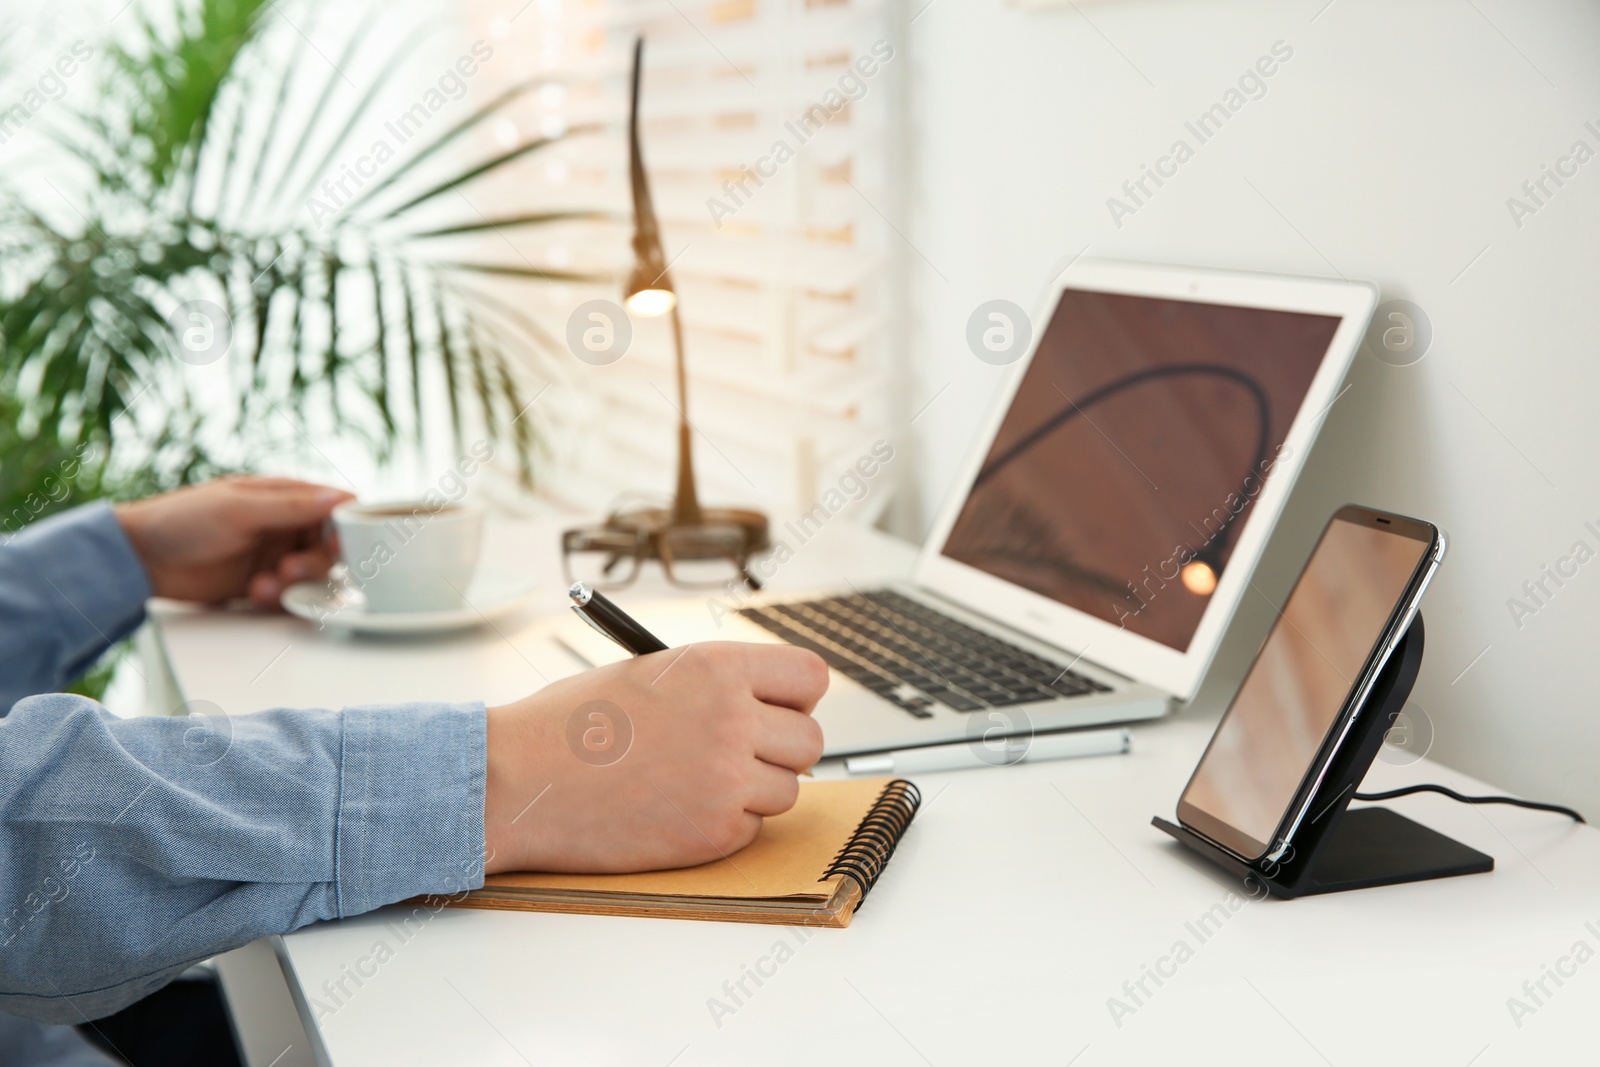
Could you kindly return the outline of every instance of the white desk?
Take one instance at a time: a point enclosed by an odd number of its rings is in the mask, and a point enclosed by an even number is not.
[[[394,932],[399,908],[301,930],[275,945],[320,1062],[337,1065],[698,1064],[1237,1064],[1241,1043],[1275,1065],[1576,1063],[1593,1060],[1591,1013],[1600,991],[1600,835],[1556,816],[1503,808],[1470,809],[1441,798],[1405,798],[1395,808],[1497,858],[1497,871],[1484,875],[1295,901],[1226,903],[1238,887],[1148,825],[1152,814],[1168,815],[1213,726],[1215,707],[1138,727],[1133,755],[918,777],[925,805],[872,897],[849,929],[801,937],[789,928],[446,909],[407,941]],[[560,609],[559,580],[551,569],[551,611],[441,643],[337,640],[287,618],[179,615],[161,622],[169,658],[184,696],[209,698],[236,712],[277,704],[331,704],[429,698],[508,698],[538,685],[537,673],[571,669],[540,635],[545,619]],[[884,537],[839,526],[794,559],[774,584],[795,589],[838,575],[869,581],[904,572],[910,552]],[[782,940],[794,953],[729,1015],[714,1020],[710,998],[734,1005],[725,987]],[[1426,761],[1406,767],[1375,764],[1367,789],[1433,780],[1478,793],[1491,788]],[[495,531],[495,547],[554,568],[553,525]],[[394,954],[348,996],[323,991],[373,954],[379,940]],[[1198,932],[1203,915],[1221,903],[1227,917]],[[1535,1010],[1515,1021],[1507,1001],[1515,996]],[[1114,1020],[1110,997],[1135,1010]],[[1545,967],[1572,972],[1558,988]],[[1586,962],[1566,959],[1581,940]],[[1162,985],[1142,975],[1160,964]],[[337,1009],[319,1015],[310,997]]]

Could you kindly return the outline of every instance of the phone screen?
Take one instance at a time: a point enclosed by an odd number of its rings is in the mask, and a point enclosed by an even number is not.
[[[1331,730],[1335,726],[1423,564],[1436,535],[1429,524],[1346,507],[1329,523],[1179,801],[1180,820],[1238,854],[1253,859],[1265,854]]]

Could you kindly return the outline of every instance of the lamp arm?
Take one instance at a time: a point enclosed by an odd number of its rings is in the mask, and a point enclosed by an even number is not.
[[[672,287],[646,172],[643,163],[639,132],[639,112],[641,95],[643,36],[636,39],[632,75],[629,125],[630,179],[635,218],[633,242],[636,264],[634,269],[642,284],[671,291]],[[671,515],[673,526],[688,527],[699,525],[703,519],[695,480],[692,450],[692,427],[688,418],[688,390],[682,328],[675,301],[670,310],[675,360],[675,372],[679,414],[677,480]]]
[[[636,38],[632,73],[629,124],[630,183],[634,211],[635,227],[632,244],[637,261],[659,268],[665,277],[665,257],[647,174],[644,167],[639,132],[639,112],[641,96],[643,37]],[[663,288],[671,288],[667,283]]]

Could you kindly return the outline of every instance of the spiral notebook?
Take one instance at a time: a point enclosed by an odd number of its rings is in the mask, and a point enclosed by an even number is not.
[[[876,883],[921,803],[916,786],[902,779],[880,778],[803,783],[794,809],[766,820],[759,835],[750,845],[728,857],[692,868],[639,874],[591,875],[516,873],[490,876],[483,887],[451,902],[467,907],[834,927],[845,927]]]

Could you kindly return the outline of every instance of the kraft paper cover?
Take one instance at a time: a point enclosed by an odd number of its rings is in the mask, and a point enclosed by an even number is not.
[[[803,782],[796,805],[783,815],[767,818],[759,835],[751,844],[729,857],[691,868],[645,873],[609,875],[578,875],[535,873],[512,873],[489,876],[484,887],[489,890],[513,889],[617,894],[620,902],[653,896],[699,897],[737,900],[810,898],[822,903],[833,895],[839,876],[821,882],[818,878],[848,841],[891,779],[886,778]]]

